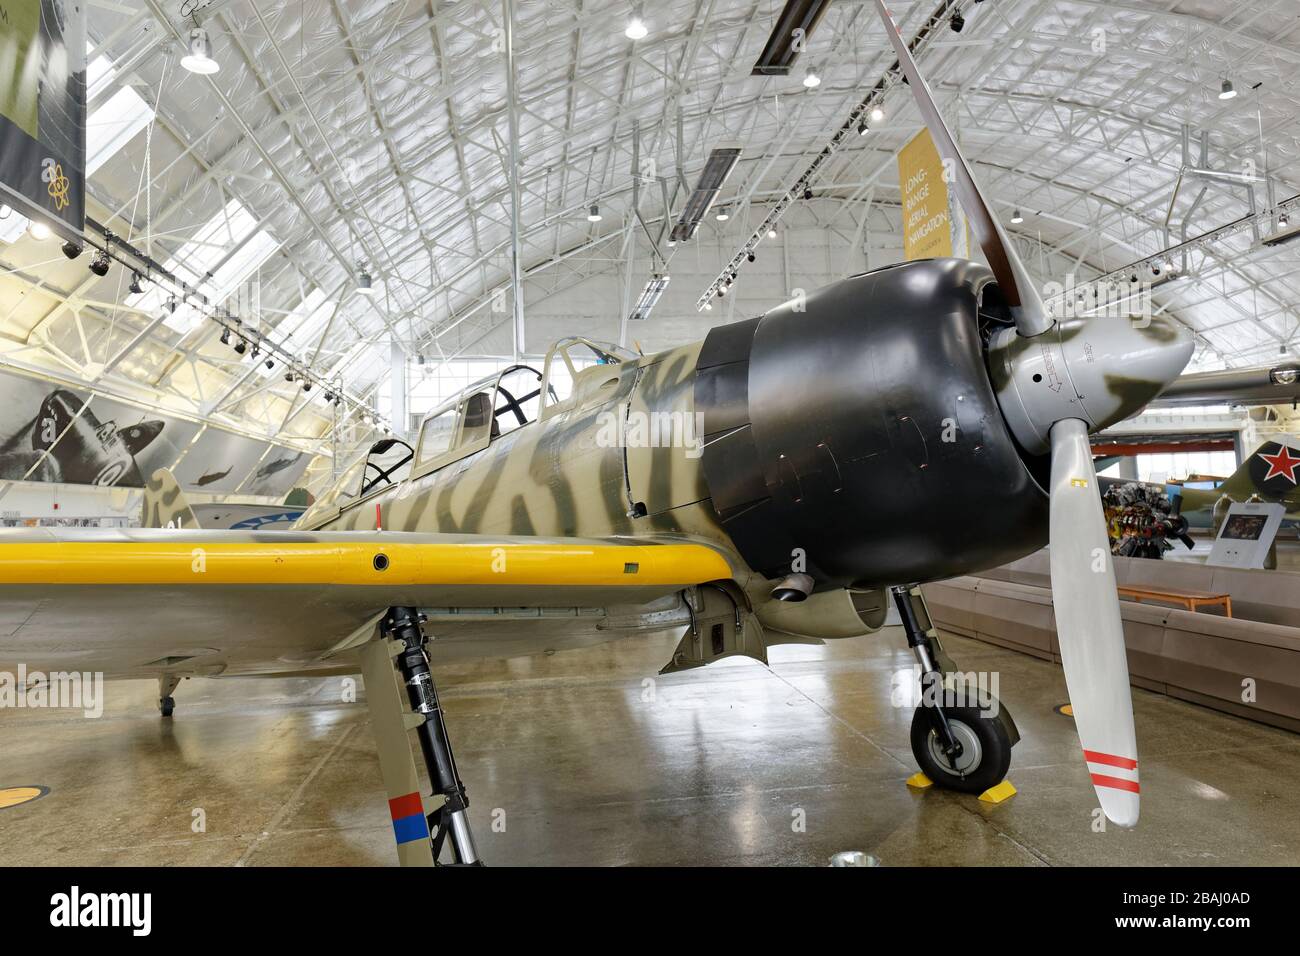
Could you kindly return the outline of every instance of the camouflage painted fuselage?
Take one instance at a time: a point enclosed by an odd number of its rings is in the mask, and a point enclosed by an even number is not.
[[[687,442],[609,441],[611,421],[627,421],[629,415],[694,420],[693,388],[700,342],[636,360],[584,369],[575,380],[573,394],[566,402],[543,410],[540,419],[495,438],[485,448],[424,475],[417,464],[408,480],[371,492],[329,517],[306,515],[298,527],[316,530],[369,530],[378,526],[393,531],[592,537],[659,535],[704,539],[729,550],[734,567],[744,567],[713,512],[700,465],[698,445]],[[756,576],[746,570],[738,583],[747,587]]]

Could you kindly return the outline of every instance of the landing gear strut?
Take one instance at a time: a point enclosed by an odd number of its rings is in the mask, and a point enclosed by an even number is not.
[[[1011,717],[992,695],[944,679],[946,674],[955,674],[957,668],[942,648],[919,587],[894,586],[890,589],[910,646],[921,669],[921,702],[914,714],[910,735],[913,753],[924,774],[940,786],[968,793],[981,793],[1002,781],[1009,767],[1012,747],[1020,738]]]
[[[165,718],[169,718],[173,715],[175,703],[174,699],[171,695],[179,684],[180,679],[172,675],[160,675],[159,680],[159,700],[158,704],[160,715]]]
[[[430,834],[432,858],[436,866],[444,843],[450,846],[453,865],[481,865],[469,826],[466,790],[458,774],[437,693],[429,668],[426,650],[427,639],[422,627],[423,618],[414,607],[392,607],[379,627],[388,647],[396,651],[395,665],[405,687],[413,717],[419,720],[415,727],[434,794],[443,798],[443,803],[427,816],[427,830]],[[394,800],[390,799],[396,828],[398,810]],[[381,738],[381,763],[384,758],[384,742]],[[412,794],[404,794],[401,799],[408,799]],[[367,669],[368,688],[371,674]],[[373,692],[382,693],[378,685]],[[389,775],[385,766],[386,784]]]

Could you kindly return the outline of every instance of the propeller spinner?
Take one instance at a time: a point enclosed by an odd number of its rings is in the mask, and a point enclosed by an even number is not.
[[[1017,253],[991,211],[883,1],[873,0],[937,150],[955,169],[955,188],[1014,319],[1016,328],[1001,331],[990,340],[989,361],[1000,405],[1015,438],[1029,453],[1051,452],[1049,548],[1054,610],[1063,667],[1084,756],[1103,811],[1112,822],[1133,826],[1139,817],[1138,761],[1125,647],[1114,572],[1087,434],[1134,414],[1178,376],[1191,356],[1194,342],[1186,332],[1164,317],[1127,318],[1102,315],[1081,320],[1053,321]]]

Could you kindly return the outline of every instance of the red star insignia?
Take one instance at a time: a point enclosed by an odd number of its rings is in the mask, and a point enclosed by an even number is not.
[[[1297,484],[1296,469],[1300,464],[1300,457],[1292,456],[1288,447],[1282,444],[1277,453],[1272,455],[1262,453],[1258,456],[1269,464],[1269,469],[1262,481],[1267,481],[1276,476],[1286,477],[1293,485]]]

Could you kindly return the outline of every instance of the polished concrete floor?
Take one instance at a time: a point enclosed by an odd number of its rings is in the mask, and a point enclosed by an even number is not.
[[[822,865],[837,850],[866,849],[888,865],[1300,864],[1300,736],[1135,690],[1143,789],[1143,817],[1136,831],[1093,832],[1092,795],[1071,720],[1052,709],[1066,699],[1063,678],[1044,662],[955,637],[946,644],[962,669],[997,673],[999,694],[1023,730],[1009,776],[1020,793],[1000,806],[937,790],[912,791],[903,783],[915,770],[907,739],[911,710],[891,705],[891,690],[910,663],[900,633],[892,627],[871,638],[773,649],[771,669],[744,660],[662,678],[654,676],[676,643],[672,635],[627,640],[593,649],[446,669],[439,677],[481,853],[489,864]],[[156,716],[152,681],[109,684],[107,712],[97,720],[57,711],[0,710],[0,788],[29,784],[48,786],[47,797],[0,811],[0,861],[8,865],[393,864],[396,860],[365,704],[342,702],[342,678],[185,681],[171,722]]]

